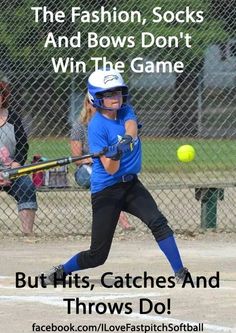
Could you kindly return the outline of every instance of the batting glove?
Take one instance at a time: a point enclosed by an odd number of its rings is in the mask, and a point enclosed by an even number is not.
[[[109,146],[105,148],[105,155],[106,157],[117,161],[121,159],[122,155],[123,155],[121,151],[118,150],[118,146],[117,144],[115,145]]]
[[[134,143],[133,139],[130,135],[126,135],[118,142],[120,143],[110,146],[109,145],[106,149],[105,147],[105,156],[112,159],[113,160],[120,160],[124,153],[131,152],[133,149]]]
[[[122,152],[122,154],[127,153],[132,151],[134,146],[134,141],[132,137],[133,136],[128,135],[124,135],[117,145],[117,148],[119,152]]]

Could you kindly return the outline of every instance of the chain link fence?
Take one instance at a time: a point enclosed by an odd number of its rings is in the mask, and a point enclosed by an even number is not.
[[[11,87],[11,96],[9,109],[20,115],[28,137],[29,147],[27,161],[31,162],[34,155],[38,154],[49,159],[70,155],[70,130],[73,124],[78,118],[86,91],[86,81],[93,68],[90,57],[105,57],[113,62],[122,61],[126,64],[124,77],[130,88],[131,100],[142,127],[140,133],[143,144],[143,168],[140,178],[149,189],[174,230],[182,233],[198,231],[202,228],[217,226],[217,230],[235,232],[236,202],[235,178],[236,152],[236,6],[236,0],[219,1],[171,0],[118,1],[63,1],[47,0],[46,8],[54,13],[60,9],[67,15],[63,23],[51,22],[49,13],[46,22],[42,22],[43,16],[40,10],[38,24],[34,20],[34,12],[31,7],[45,7],[44,1],[22,0],[2,1],[0,17],[0,70],[7,77]],[[91,221],[90,192],[82,189],[75,183],[74,176],[75,166],[68,167],[66,188],[42,188],[37,191],[38,210],[35,221],[35,232],[41,235],[84,235],[90,233]],[[21,227],[14,199],[2,189],[0,212],[0,234],[20,234]],[[159,61],[183,61],[185,67],[182,73],[161,72],[147,73],[135,73],[129,65],[134,58],[138,58],[135,66],[147,66],[148,61],[155,63]],[[102,10],[111,12],[113,16],[119,17],[121,22],[108,23],[106,14],[103,22],[81,23],[81,16],[72,24],[68,17],[72,6],[80,7],[80,13],[96,11],[100,15]],[[124,47],[114,47],[111,40],[117,37],[132,36],[138,41],[143,31],[160,38],[157,44],[144,48],[137,43],[136,47],[129,47],[126,40]],[[48,33],[53,33],[57,44],[59,35],[69,37],[81,35],[81,47],[44,47]],[[190,33],[192,37],[191,48],[184,47],[181,43],[177,46],[161,47],[161,36],[180,35],[180,32]],[[177,161],[176,150],[181,144],[192,144],[196,150],[196,158],[193,162],[186,164]],[[54,71],[52,57],[56,59],[61,58],[74,66],[68,66],[64,73]],[[88,36],[90,32],[97,33],[98,47],[88,47]],[[140,12],[141,17],[146,19],[147,23],[131,22],[131,14],[134,10]],[[87,66],[86,73],[75,71],[75,61],[83,60]],[[142,224],[130,216],[130,222],[138,233],[146,230]],[[203,11],[204,20],[200,23],[194,23],[188,13],[194,11],[191,17],[196,19],[196,11]],[[152,22],[159,17],[153,14],[153,8],[159,8],[157,11],[162,18],[159,22]],[[180,17],[176,16],[177,11],[182,11]],[[1,138],[1,148],[5,145]]]

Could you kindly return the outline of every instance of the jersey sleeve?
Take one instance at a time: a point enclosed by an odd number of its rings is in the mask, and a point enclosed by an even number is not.
[[[120,120],[124,122],[124,123],[129,120],[133,120],[137,122],[137,118],[135,114],[135,112],[132,106],[127,104],[127,105],[122,106],[122,107],[119,111],[119,115],[118,115]]]
[[[16,143],[15,151],[14,160],[15,161],[22,165],[25,164],[26,160],[27,160],[27,156],[29,148],[26,132],[25,131],[21,120],[19,116],[15,114],[13,115],[14,121],[14,128]]]

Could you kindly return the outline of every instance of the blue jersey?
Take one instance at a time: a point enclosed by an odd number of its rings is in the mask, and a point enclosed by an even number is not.
[[[96,153],[102,151],[104,147],[116,144],[125,134],[125,122],[128,120],[137,120],[133,110],[130,106],[123,106],[117,113],[117,119],[114,120],[107,118],[97,111],[90,121],[88,128],[88,134],[89,148],[91,153]],[[123,155],[120,162],[120,168],[116,173],[112,175],[107,172],[99,158],[94,159],[91,181],[91,192],[94,193],[102,190],[107,187],[115,184],[120,181],[122,176],[130,174],[136,174],[140,172],[141,168],[141,143],[139,137],[135,141],[133,151]]]

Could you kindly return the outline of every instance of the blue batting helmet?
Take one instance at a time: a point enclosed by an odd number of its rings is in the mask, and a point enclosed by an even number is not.
[[[124,82],[122,77],[120,73],[113,69],[98,69],[92,73],[89,77],[88,82],[88,93],[89,99],[92,105],[97,108],[111,110],[113,111],[113,109],[103,107],[103,93],[110,91],[116,90],[120,88],[122,91],[123,103],[126,103],[128,95],[128,87]]]

